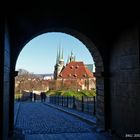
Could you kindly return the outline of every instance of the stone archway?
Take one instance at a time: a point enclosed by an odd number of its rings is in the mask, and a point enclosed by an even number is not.
[[[97,97],[97,105],[96,110],[97,122],[97,126],[103,129],[105,129],[105,115],[104,94],[104,76],[103,78],[104,68],[103,61],[100,53],[92,41],[87,37],[81,33],[75,30],[67,28],[49,28],[51,29],[44,30],[38,33],[33,35],[32,37],[27,40],[26,39],[26,43],[21,44],[21,49],[19,50],[21,51],[25,44],[29,42],[29,41],[35,37],[44,33],[53,32],[60,32],[68,34],[73,36],[81,41],[87,48],[91,54],[95,63],[95,67],[96,67],[95,71],[96,81]],[[15,66],[14,64],[14,68],[15,70]],[[18,54],[19,55],[20,52]]]

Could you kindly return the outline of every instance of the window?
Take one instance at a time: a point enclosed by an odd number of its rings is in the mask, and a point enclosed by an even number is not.
[[[78,69],[80,67],[78,65],[74,68]]]
[[[73,69],[73,66],[70,66],[71,69]]]

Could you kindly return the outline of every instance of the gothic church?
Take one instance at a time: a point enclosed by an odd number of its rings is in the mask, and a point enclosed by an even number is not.
[[[66,65],[64,63],[63,54],[63,50],[59,49],[57,52],[56,65],[55,63],[54,70],[54,79],[59,81],[62,80],[64,85],[66,86],[69,85],[70,81],[74,85],[75,82],[76,88],[78,90],[88,90],[95,89],[95,78],[93,74],[94,73],[90,71],[82,61],[76,61],[75,57],[71,50],[71,55],[69,56],[68,57]]]

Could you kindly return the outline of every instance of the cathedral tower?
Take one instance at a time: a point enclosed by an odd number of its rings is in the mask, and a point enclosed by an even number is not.
[[[62,50],[59,46],[59,50],[57,50],[57,54],[56,63],[54,67],[55,71],[54,69],[54,79],[56,79],[56,81],[58,77],[60,72],[61,72],[64,67],[64,63],[63,54],[63,48]]]

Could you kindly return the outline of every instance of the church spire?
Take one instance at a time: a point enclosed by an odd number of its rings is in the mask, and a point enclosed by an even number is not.
[[[59,60],[59,56],[58,47],[57,49],[57,55],[56,59],[56,63],[57,65]]]
[[[75,61],[75,56],[73,56],[73,52],[71,50],[70,62]]]
[[[67,65],[70,61],[70,56],[68,56],[67,61]]]
[[[73,53],[71,49],[71,58],[73,55]]]
[[[63,47],[62,50],[61,59],[63,59]]]
[[[61,57],[61,49],[59,45],[59,47],[58,57],[59,61]]]
[[[74,61],[76,61],[76,56],[74,56]]]

